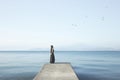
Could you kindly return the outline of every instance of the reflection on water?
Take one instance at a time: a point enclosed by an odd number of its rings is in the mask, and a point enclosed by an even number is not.
[[[71,62],[72,66],[80,80],[120,80],[120,75],[119,77],[120,71],[120,61],[119,56],[120,58],[120,52],[113,52],[115,51],[108,52],[103,51],[99,52],[95,51],[94,52],[90,51],[85,51],[77,52],[79,51],[73,52],[75,51],[69,52],[65,52],[61,51],[63,52],[55,52],[56,62]],[[0,80],[32,80],[45,63],[48,63],[49,61],[49,52],[38,52],[40,51],[34,52],[35,51],[29,52],[31,51],[26,52],[22,51],[23,52],[19,52],[15,51],[17,52],[0,52]],[[62,56],[62,60],[61,58]]]

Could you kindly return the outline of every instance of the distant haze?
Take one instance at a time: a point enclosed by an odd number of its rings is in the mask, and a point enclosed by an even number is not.
[[[120,0],[0,0],[0,50],[49,50],[51,44],[54,45],[56,50],[120,50]]]

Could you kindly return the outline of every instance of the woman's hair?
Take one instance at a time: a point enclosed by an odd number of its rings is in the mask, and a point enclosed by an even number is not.
[[[51,48],[53,48],[53,45],[51,45]]]
[[[51,52],[52,54],[53,45],[51,45],[50,53]]]

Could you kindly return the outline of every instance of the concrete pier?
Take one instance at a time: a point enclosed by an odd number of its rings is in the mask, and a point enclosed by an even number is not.
[[[56,63],[54,64],[45,64],[41,70],[35,77],[33,80],[79,80],[74,71],[72,68],[70,63]]]

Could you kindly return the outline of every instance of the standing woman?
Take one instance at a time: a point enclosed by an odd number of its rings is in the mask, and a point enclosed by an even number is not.
[[[50,63],[55,63],[55,61],[54,50],[53,45],[51,45],[50,54]]]

